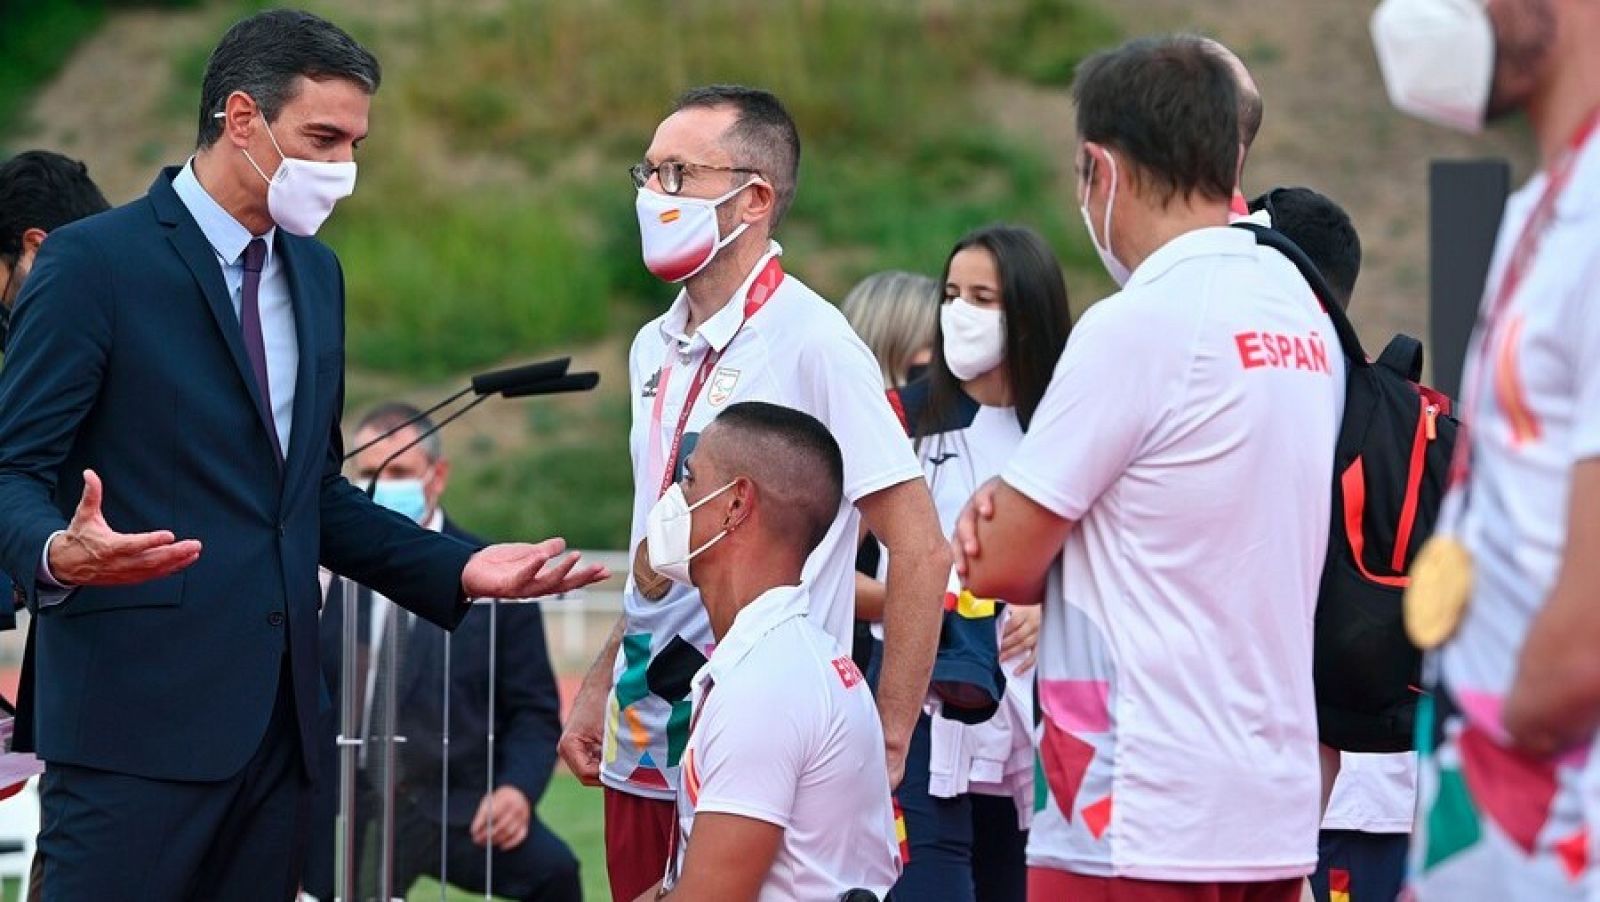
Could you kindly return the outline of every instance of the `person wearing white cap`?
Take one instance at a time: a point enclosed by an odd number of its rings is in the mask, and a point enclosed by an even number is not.
[[[1435,648],[1425,669],[1429,692],[1419,712],[1420,805],[1412,866],[1412,887],[1418,900],[1558,900],[1600,898],[1595,842],[1600,814],[1600,776],[1593,752],[1600,717],[1600,502],[1600,266],[1600,4],[1582,0],[1385,0],[1371,20],[1374,40],[1389,93],[1399,109],[1446,126],[1475,131],[1493,118],[1524,111],[1540,152],[1540,170],[1507,204],[1462,382],[1465,428],[1436,534],[1415,562],[1406,603],[1407,627],[1420,646]]]

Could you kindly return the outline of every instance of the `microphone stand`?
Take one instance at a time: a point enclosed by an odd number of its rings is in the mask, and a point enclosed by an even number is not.
[[[340,753],[340,803],[336,871],[340,879],[340,899],[352,902],[358,898],[355,817],[358,772],[368,742],[373,739],[354,703],[356,680],[368,676],[357,672],[359,604],[357,583],[341,577],[344,629],[342,637],[341,685],[347,687],[341,702],[341,730],[337,742]],[[378,881],[379,898],[386,901],[395,898],[393,885],[397,744],[404,741],[395,731],[399,663],[397,653],[400,608],[390,603],[379,647],[390,649],[377,680],[389,687],[381,714],[385,728],[382,744],[382,783]],[[386,457],[369,479],[363,490],[369,499],[374,496],[377,483],[388,466],[406,452],[494,395],[482,394]],[[430,409],[437,410],[473,390],[469,387]],[[385,434],[389,435],[419,420],[419,416]],[[361,446],[356,453],[372,445],[379,439]]]
[[[340,783],[336,857],[337,897],[345,902],[356,902],[358,895],[356,864],[358,853],[355,828],[357,781],[366,744],[370,740],[354,701],[357,672],[359,601],[356,581],[339,576],[344,620],[341,642],[341,706],[340,733],[336,740],[340,756]],[[369,479],[363,491],[371,499],[382,474],[400,456],[496,394],[509,398],[589,390],[599,381],[593,373],[567,375],[567,358],[474,378],[471,385],[347,454],[345,461],[473,391],[479,395],[387,456]],[[396,734],[398,667],[398,607],[391,604],[380,646],[390,649],[381,678],[388,687],[383,712],[387,735],[383,737],[383,775],[378,886],[380,899],[389,902],[395,898],[393,883],[397,744],[406,740]],[[441,824],[448,820],[448,783],[450,634],[445,639],[444,722],[442,732],[444,778],[441,806]],[[494,644],[498,604],[491,605],[489,775],[492,790],[494,752],[493,711]],[[441,833],[441,897],[446,893],[445,869],[447,837]],[[487,875],[492,878],[492,841],[487,844]],[[521,376],[520,381],[506,382],[507,375]],[[493,812],[489,813],[491,832]]]

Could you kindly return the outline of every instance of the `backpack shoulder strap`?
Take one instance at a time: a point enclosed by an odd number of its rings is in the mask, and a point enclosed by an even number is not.
[[[1280,232],[1248,221],[1239,221],[1232,226],[1254,233],[1258,245],[1270,247],[1282,254],[1294,264],[1319,300],[1330,319],[1342,350],[1351,365],[1361,367],[1369,365],[1357,333],[1320,272],[1300,247]]]
[[[1410,382],[1420,382],[1422,374],[1424,358],[1423,345],[1416,338],[1403,334],[1396,334],[1378,357],[1377,363],[1397,373]]]

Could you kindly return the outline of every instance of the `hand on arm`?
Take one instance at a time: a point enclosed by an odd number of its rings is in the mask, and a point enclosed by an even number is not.
[[[137,584],[161,578],[180,571],[194,563],[202,552],[199,540],[178,540],[170,530],[125,535],[114,531],[106,521],[101,507],[103,487],[98,475],[91,469],[84,473],[84,490],[72,520],[65,530],[48,543],[47,563],[50,575],[65,586],[108,586]]]
[[[713,812],[696,815],[691,836],[685,851],[684,865],[675,889],[660,898],[685,902],[736,902],[756,899],[776,856],[784,831],[776,824],[744,816]]]
[[[883,542],[889,558],[883,614],[884,632],[884,657],[877,698],[884,731],[891,788],[897,786],[904,770],[905,755],[928,688],[941,623],[942,599],[949,580],[950,555],[925,481],[915,478],[863,497],[858,503],[870,530]]]
[[[1518,746],[1539,756],[1556,753],[1591,738],[1600,724],[1600,658],[1594,651],[1600,644],[1600,516],[1600,458],[1591,458],[1574,465],[1569,505],[1567,541],[1557,579],[1549,599],[1532,624],[1520,656],[1517,674],[1503,713],[1504,726]]]
[[[558,745],[561,758],[583,785],[600,787],[599,773],[604,732],[604,708],[612,687],[613,669],[623,636],[625,619],[619,618],[606,643],[587,673],[569,713],[566,726]]]
[[[1016,605],[1035,605],[1042,601],[1048,571],[1074,524],[1051,512],[996,477],[979,490],[960,516],[952,549],[965,585],[979,597],[998,598]]]

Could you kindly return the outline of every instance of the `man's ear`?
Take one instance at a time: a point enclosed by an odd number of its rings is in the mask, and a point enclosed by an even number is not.
[[[747,477],[740,476],[735,479],[733,488],[729,492],[731,499],[725,512],[723,527],[729,531],[736,529],[751,517],[755,508],[756,490],[755,484]]]
[[[29,228],[22,233],[22,253],[29,256],[36,254],[46,238],[48,233],[44,230],[39,228]]]
[[[745,191],[749,198],[744,210],[743,221],[753,224],[763,218],[770,219],[775,211],[776,199],[776,189],[764,179],[759,179],[751,184]]]
[[[256,101],[248,94],[242,91],[234,91],[227,97],[221,118],[222,126],[221,140],[225,140],[238,148],[247,148],[250,142],[253,121],[260,111]]]

